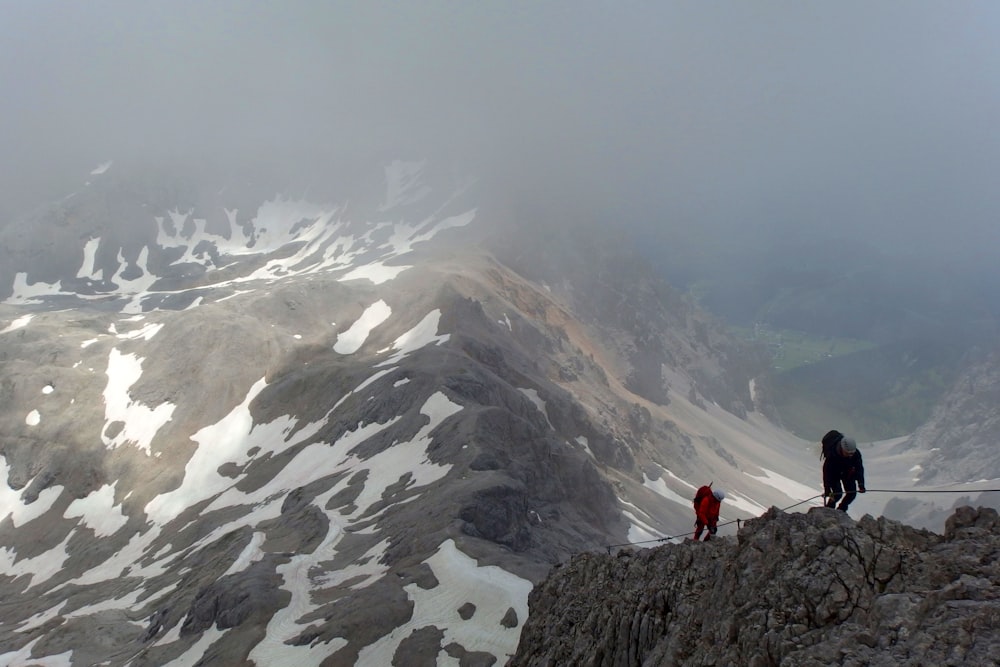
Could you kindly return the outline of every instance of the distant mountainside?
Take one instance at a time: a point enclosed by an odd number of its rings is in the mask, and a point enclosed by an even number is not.
[[[787,514],[774,510],[747,522],[735,538],[611,554],[593,553],[578,555],[533,590],[529,598],[530,615],[510,667],[550,665],[636,666],[645,665],[865,665],[992,665],[1000,663],[1000,636],[996,633],[1000,580],[1000,565],[994,555],[1000,550],[1000,520],[995,510],[965,507],[949,518],[944,537],[867,515],[857,523],[836,510],[815,507],[806,514]]]
[[[1000,306],[995,275],[926,258],[918,259],[908,256],[904,245],[878,248],[861,235],[848,238],[817,238],[806,228],[779,238],[705,237],[671,229],[660,241],[652,237],[643,240],[646,252],[664,260],[656,264],[661,274],[680,289],[691,289],[698,294],[701,305],[732,323],[749,326],[757,321],[774,328],[804,331],[820,336],[850,337],[882,344],[914,339],[945,341],[957,338],[965,344],[987,340],[996,335],[1000,324]]]
[[[972,347],[992,345],[1000,331],[1000,292],[995,273],[906,256],[905,246],[878,250],[859,237],[848,239],[815,239],[806,230],[780,238],[708,238],[693,232],[644,238],[643,252],[657,259],[659,273],[681,290],[696,295],[699,305],[736,326],[792,331],[834,348],[837,340],[865,341],[871,349],[844,355],[841,351],[790,370],[776,358],[773,391],[776,413],[784,425],[804,437],[837,422],[866,440],[905,436],[929,419],[931,411],[961,370],[965,353]]]
[[[776,414],[786,428],[804,437],[821,432],[826,424],[840,424],[862,440],[879,440],[908,435],[925,423],[968,361],[965,346],[945,345],[929,340],[910,339],[881,345],[873,348],[820,360],[774,374],[771,385]]]
[[[995,454],[1000,437],[1000,412],[996,409],[1000,402],[1000,347],[990,351],[980,350],[970,356],[965,371],[956,379],[932,413],[931,418],[902,443],[896,447],[901,451],[925,451],[930,453],[915,474],[922,483],[946,484],[974,479],[979,480],[1000,481],[1000,459]]]
[[[765,359],[608,243],[556,234],[546,221],[532,233],[504,227],[501,213],[479,205],[474,188],[443,178],[426,164],[390,164],[381,183],[339,203],[267,192],[238,179],[223,185],[103,164],[76,193],[0,230],[0,562],[0,664],[195,665],[501,664],[514,650],[526,615],[528,591],[557,562],[599,545],[654,539],[687,529],[694,486],[711,480],[732,490],[726,515],[743,518],[814,495],[796,481],[812,473],[811,449],[766,420]]]

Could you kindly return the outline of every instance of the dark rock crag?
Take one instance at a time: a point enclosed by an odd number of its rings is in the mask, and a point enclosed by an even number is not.
[[[786,514],[774,508],[743,526],[737,537],[698,543],[671,544],[649,550],[582,554],[558,569],[531,592],[529,618],[509,667],[570,665],[583,666],[733,665],[797,667],[829,665],[1000,665],[1000,519],[994,509],[962,507],[949,519],[944,536],[868,515],[856,523],[842,513],[819,507],[806,514]]]

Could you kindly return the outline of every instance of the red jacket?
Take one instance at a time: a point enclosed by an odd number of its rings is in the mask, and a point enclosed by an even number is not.
[[[710,527],[714,527],[718,521],[721,502],[715,498],[711,492],[707,492],[701,499],[695,507],[697,521]]]

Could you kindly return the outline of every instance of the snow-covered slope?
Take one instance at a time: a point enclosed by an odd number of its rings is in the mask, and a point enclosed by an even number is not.
[[[113,164],[101,165],[81,191],[0,234],[4,256],[0,266],[0,563],[0,664],[221,665],[502,664],[514,650],[527,612],[527,592],[552,566],[579,551],[685,533],[691,524],[690,495],[709,480],[730,490],[723,519],[746,518],[816,496],[814,447],[783,432],[763,417],[751,384],[759,362],[702,313],[616,264],[594,261],[559,276],[534,275],[509,257],[530,255],[532,241],[482,244],[493,223],[468,189],[435,182],[425,165],[393,163],[376,198],[330,204],[279,195],[261,197],[181,196],[165,183],[138,187]]]

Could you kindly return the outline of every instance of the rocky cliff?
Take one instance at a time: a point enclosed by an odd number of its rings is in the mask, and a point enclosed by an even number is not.
[[[671,544],[649,550],[583,554],[553,572],[529,597],[530,617],[509,667],[572,665],[584,666],[729,665],[767,666],[874,665],[1000,665],[1000,520],[995,509],[963,507],[948,520],[944,536],[867,515],[856,523],[843,513],[818,507],[804,514],[786,514],[775,509],[745,523],[737,537],[698,543]]]

